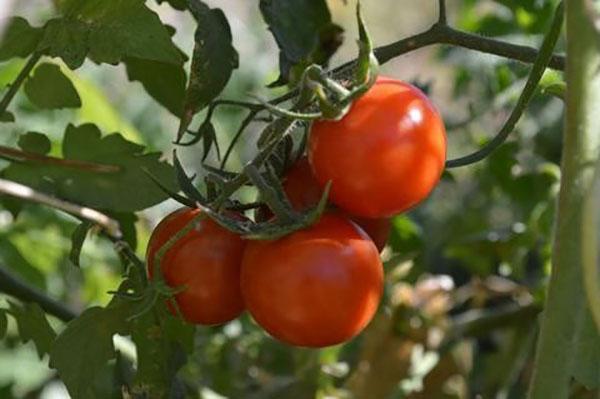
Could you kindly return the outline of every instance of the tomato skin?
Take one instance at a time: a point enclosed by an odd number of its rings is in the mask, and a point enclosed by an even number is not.
[[[307,157],[302,157],[293,164],[287,172],[283,180],[283,188],[294,209],[301,211],[311,208],[317,205],[321,197],[323,192],[310,167]],[[391,222],[389,218],[382,218],[374,219],[357,217],[349,214],[344,215],[350,219],[362,228],[374,242],[377,248],[381,252],[384,248],[390,235],[391,227]]]
[[[370,218],[390,217],[414,206],[426,198],[438,182],[443,171],[446,155],[446,134],[442,119],[427,97],[418,89],[408,83],[388,78],[379,78],[373,87],[353,104],[348,114],[338,121],[322,120],[313,123],[308,143],[308,154],[311,167],[321,187],[331,180],[330,201],[353,215]]]
[[[173,245],[165,254],[161,263],[161,270],[166,283],[171,287],[188,286],[185,290],[175,295],[175,299],[184,318],[190,323],[206,325],[222,324],[235,318],[245,309],[239,286],[241,262],[246,242],[239,236],[223,228],[208,218],[202,218],[196,227]],[[149,275],[152,279],[155,253],[175,234],[179,231],[201,211],[197,209],[181,208],[164,218],[154,230],[149,241],[146,257]]]
[[[383,268],[376,247],[361,229],[347,219],[337,214],[327,213],[322,216],[321,220],[309,228],[295,232],[278,240],[249,242],[243,260],[241,274],[241,289],[247,308],[258,324],[274,337],[289,344],[308,347],[323,347],[341,343],[355,336],[367,325],[376,311],[383,291]]]

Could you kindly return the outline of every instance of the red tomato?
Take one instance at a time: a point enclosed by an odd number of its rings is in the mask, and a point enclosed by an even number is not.
[[[223,228],[208,218],[203,218],[196,227],[174,244],[165,254],[161,263],[161,270],[166,283],[171,287],[187,286],[185,290],[175,295],[175,299],[184,318],[191,323],[208,325],[225,323],[237,317],[244,309],[239,283],[241,262],[246,242],[237,235]],[[172,213],[160,222],[151,235],[146,255],[149,275],[152,278],[155,253],[175,234],[179,231],[201,211],[196,209],[182,208]]]
[[[302,211],[316,206],[320,199],[322,194],[322,190],[312,172],[307,157],[302,157],[289,169],[283,181],[283,187],[294,209]],[[346,216],[361,227],[369,236],[374,242],[378,250],[382,251],[385,246],[390,234],[391,226],[390,218],[368,219],[346,214]]]
[[[339,121],[322,120],[313,123],[308,145],[309,160],[315,176],[322,187],[331,179],[332,185],[330,200],[341,208],[353,215],[371,218],[389,217],[411,208],[427,197],[439,180],[444,168],[446,153],[446,138],[444,124],[436,109],[422,92],[408,83],[388,78],[379,78],[373,87],[362,97],[355,102],[347,115]]]
[[[248,310],[259,324],[274,337],[289,344],[310,347],[322,347],[341,343],[355,336],[369,323],[377,309],[383,290],[383,268],[376,247],[363,231],[347,219],[337,214],[324,214],[319,222],[306,229],[298,231],[277,240],[249,242],[244,255],[241,274],[242,293]]]

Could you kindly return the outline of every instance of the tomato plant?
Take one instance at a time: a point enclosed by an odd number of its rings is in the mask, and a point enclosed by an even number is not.
[[[178,240],[166,251],[160,263],[160,269],[165,282],[172,287],[182,291],[175,295],[175,301],[184,318],[191,323],[208,325],[224,323],[238,317],[244,308],[239,286],[241,261],[245,243],[239,236],[224,229],[208,218],[201,218],[193,229]],[[146,256],[149,277],[153,276],[157,252],[172,237],[200,214],[200,210],[182,208],[165,217],[154,230],[149,242]]]
[[[307,157],[303,156],[292,165],[287,171],[282,181],[283,188],[287,197],[294,209],[301,211],[316,206],[322,195],[322,189],[315,178],[310,168]],[[378,250],[382,251],[385,246],[390,234],[391,224],[389,218],[384,218],[374,219],[357,217],[347,214],[345,215],[362,228],[374,242]],[[258,220],[265,220],[273,216],[265,206],[258,209],[257,216]]]
[[[338,344],[352,338],[362,330],[372,318],[379,304],[383,287],[383,268],[376,248],[366,234],[342,216],[326,213],[319,222],[307,229],[298,231],[278,240],[250,242],[244,255],[241,276],[242,293],[248,310],[259,324],[276,338],[293,345],[313,347],[322,347]]]
[[[362,97],[354,103],[348,114],[338,121],[317,121],[313,123],[308,144],[308,151],[311,167],[319,183],[324,186],[328,181],[332,181],[331,201],[352,214],[369,218],[389,217],[409,209],[423,200],[437,184],[443,170],[446,157],[446,138],[444,124],[438,112],[429,99],[414,86],[395,79],[379,78],[373,87]]]

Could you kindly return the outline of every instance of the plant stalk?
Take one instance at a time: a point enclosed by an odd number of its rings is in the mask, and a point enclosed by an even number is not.
[[[568,399],[573,361],[572,357],[577,330],[587,306],[583,293],[582,240],[582,225],[590,222],[584,206],[586,197],[592,186],[595,170],[600,154],[600,120],[597,116],[600,105],[600,57],[597,46],[598,33],[593,26],[584,6],[585,0],[566,0],[567,48],[566,75],[567,88],[566,99],[566,113],[561,170],[561,182],[553,243],[552,270],[541,326],[532,380],[529,395],[529,399]]]

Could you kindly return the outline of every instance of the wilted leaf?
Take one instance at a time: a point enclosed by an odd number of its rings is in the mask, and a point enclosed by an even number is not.
[[[20,305],[10,301],[9,303],[11,315],[15,318],[18,328],[20,338],[23,342],[32,341],[35,345],[39,358],[43,358],[44,354],[50,353],[56,334],[49,324],[41,307],[37,304],[31,303]]]
[[[211,9],[205,4],[199,0],[195,0],[190,3],[190,9],[197,21],[198,25],[195,35],[195,43],[189,79],[178,136],[179,139],[188,127],[194,115],[200,110],[208,105],[223,90],[230,78],[232,71],[238,67],[238,54],[232,44],[232,36],[228,21],[221,9]]]
[[[31,27],[28,22],[28,21],[20,17],[12,17],[1,37],[0,44],[0,61],[4,61],[14,57],[26,57],[34,51],[42,36],[43,29]]]
[[[43,109],[68,108],[77,108],[81,106],[81,100],[72,82],[61,72],[60,67],[54,64],[45,63],[38,66],[35,70],[33,76],[26,81],[24,88],[25,92],[32,103]]]
[[[27,163],[13,163],[3,171],[4,177],[39,190],[45,191],[62,198],[95,208],[124,212],[142,210],[168,198],[148,177],[143,170],[146,169],[159,178],[165,184],[171,184],[171,188],[175,188],[175,177],[173,169],[169,164],[161,161],[159,153],[144,153],[144,147],[126,140],[119,134],[112,134],[102,137],[100,131],[95,125],[87,124],[78,127],[71,125],[67,127],[63,141],[63,155],[65,159],[85,161],[100,165],[111,165],[120,169],[115,172],[100,172],[56,165],[47,165],[43,168]]]
[[[39,49],[50,56],[61,57],[72,70],[81,66],[86,56],[98,63],[118,64],[124,57],[132,57],[179,65],[183,62],[182,56],[171,40],[169,33],[156,14],[146,7],[143,0],[88,0],[83,2],[78,0],[67,0],[61,5],[64,17],[50,20],[46,25]]]

